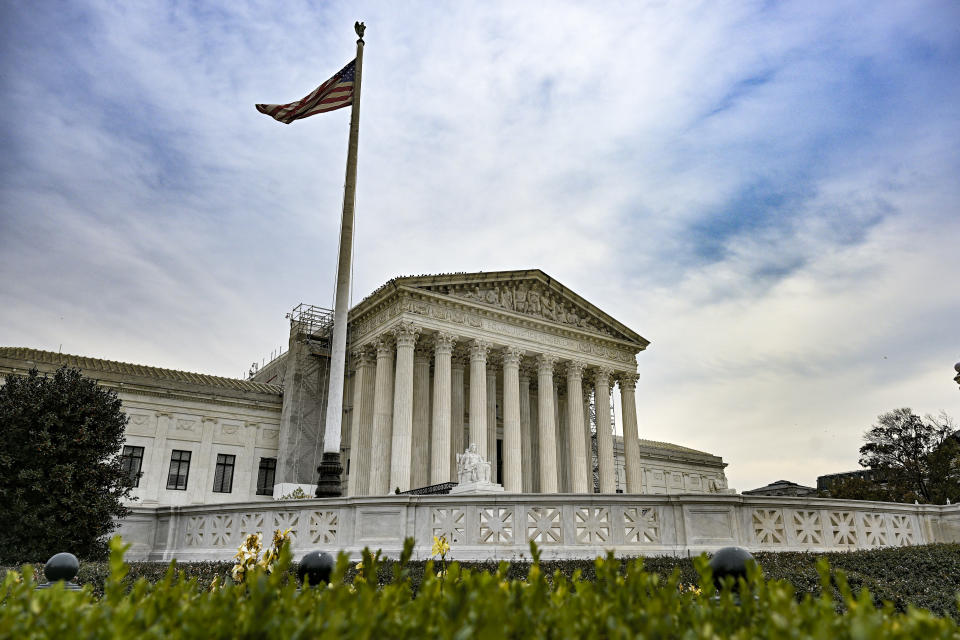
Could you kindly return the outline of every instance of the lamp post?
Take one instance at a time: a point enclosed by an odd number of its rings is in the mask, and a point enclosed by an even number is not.
[[[954,381],[959,385],[960,385],[960,362],[959,362],[955,364],[954,368],[957,373],[958,374],[954,377]]]

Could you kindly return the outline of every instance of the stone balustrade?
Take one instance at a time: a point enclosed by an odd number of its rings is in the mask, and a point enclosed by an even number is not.
[[[296,556],[312,550],[345,551],[356,559],[364,547],[383,550],[387,555],[398,556],[404,537],[416,539],[415,558],[428,559],[434,536],[447,536],[455,560],[517,559],[529,556],[529,541],[537,542],[545,559],[593,557],[609,549],[620,555],[689,555],[733,545],[753,551],[836,551],[960,541],[960,505],[939,506],[789,497],[749,497],[738,495],[551,495],[503,494],[494,495],[354,497],[179,507],[135,508],[120,524],[119,532],[132,546],[127,559],[161,561],[230,560],[246,534],[263,532],[266,539],[274,529],[290,529]]]

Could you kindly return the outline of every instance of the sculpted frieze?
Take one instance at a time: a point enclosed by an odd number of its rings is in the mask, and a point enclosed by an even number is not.
[[[538,284],[518,283],[484,284],[462,289],[449,287],[443,293],[453,296],[548,320],[614,337],[612,332],[601,324],[588,316],[587,312]]]
[[[595,356],[606,359],[635,364],[635,356],[631,351],[601,344],[595,342],[564,337],[483,317],[477,314],[424,301],[405,298],[398,302],[377,312],[354,326],[355,336],[359,337],[367,334],[404,312],[484,330],[496,334],[518,338]],[[522,302],[529,308],[531,291],[523,291]],[[535,299],[543,309],[543,299],[538,295]],[[517,294],[511,290],[511,295]]]

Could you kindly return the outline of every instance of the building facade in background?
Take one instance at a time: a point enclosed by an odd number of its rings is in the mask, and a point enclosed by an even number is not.
[[[344,469],[343,495],[386,495],[456,481],[456,455],[473,443],[491,463],[494,480],[513,493],[728,493],[722,458],[692,449],[639,438],[635,399],[637,354],[650,343],[540,270],[395,278],[350,310],[348,344],[353,356],[347,367],[341,449]],[[331,322],[330,312],[301,304],[289,316],[291,325],[287,351],[241,380],[14,347],[0,347],[0,376],[24,374],[33,366],[46,373],[64,365],[76,367],[104,386],[116,390],[130,419],[125,449],[120,452],[136,486],[133,493],[143,506],[206,504],[272,499],[301,488],[311,494],[323,450]],[[613,435],[614,414],[620,414],[624,436]],[[611,403],[613,387],[619,387],[620,406]]]

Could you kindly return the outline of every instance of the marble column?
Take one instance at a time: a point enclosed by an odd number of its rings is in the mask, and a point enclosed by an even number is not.
[[[614,463],[613,440],[613,434],[610,422],[611,410],[609,381],[611,372],[606,369],[601,369],[597,372],[595,384],[595,395],[598,447],[600,482],[600,493],[616,493],[616,480]]]
[[[556,434],[553,386],[553,367],[556,361],[555,357],[543,354],[538,357],[538,411],[539,427],[538,431],[540,452],[540,493],[557,493],[557,475]]]
[[[497,374],[496,367],[488,360],[486,372],[486,417],[487,429],[486,433],[487,451],[485,458],[491,465],[491,481],[495,483],[503,483],[497,473],[497,413],[496,409],[497,395]]]
[[[428,486],[430,482],[430,457],[431,453],[430,444],[430,370],[431,356],[430,349],[421,345],[416,347],[414,354],[413,375],[413,419],[410,488],[418,488]]]
[[[451,433],[452,415],[451,361],[454,336],[448,333],[438,332],[434,339],[434,378],[431,441],[430,485],[451,481],[452,445]],[[461,384],[463,371],[461,366],[460,371]],[[462,419],[462,392],[461,394],[461,421]]]
[[[638,376],[633,373],[625,373],[620,376],[621,405],[623,420],[625,465],[626,473],[626,493],[637,494],[642,493],[642,472],[640,464],[640,458],[635,389]]]
[[[565,462],[566,456],[563,452],[565,451],[564,444],[563,416],[564,412],[561,392],[561,381],[556,376],[553,381],[553,388],[555,436],[557,479],[557,493],[565,493],[567,490],[565,480]]]
[[[503,476],[501,481],[506,492],[519,493],[523,492],[521,420],[521,405],[519,371],[519,364],[522,351],[514,347],[507,347],[503,353]]]
[[[531,493],[540,493],[540,456],[539,433],[539,392],[535,385],[537,380],[531,380],[530,402],[529,400],[530,411],[531,461]]]
[[[587,493],[594,493],[594,472],[592,442],[592,435],[590,409],[590,397],[591,391],[586,381],[583,381],[583,394],[582,398],[583,404],[583,413],[585,444],[585,449],[587,482],[588,488]]]
[[[487,428],[486,409],[487,399],[486,362],[490,347],[489,343],[481,340],[473,340],[470,347],[470,387],[469,410],[469,445],[476,444],[478,453],[486,459],[487,455]]]
[[[582,378],[583,364],[579,362],[569,362],[567,366],[567,412],[569,436],[569,490],[573,493],[588,493],[588,487],[586,470],[587,466],[586,460],[584,431],[582,393]]]
[[[454,482],[458,481],[456,461],[456,455],[465,452],[466,446],[464,441],[465,383],[464,377],[466,363],[460,355],[451,358],[450,370],[451,374],[450,385],[451,389],[450,412],[450,446],[449,481]]]
[[[390,481],[387,491],[394,491],[397,487],[402,492],[410,489],[410,479],[412,451],[413,385],[414,349],[420,329],[409,323],[403,323],[395,328],[393,332],[396,340],[396,370],[394,383],[393,414],[393,430],[392,435]]]
[[[394,346],[392,340],[382,336],[376,343],[377,355],[374,400],[374,417],[370,466],[369,495],[385,495],[389,492],[390,476],[393,409],[394,375]]]
[[[533,491],[532,480],[532,452],[531,429],[530,396],[530,379],[527,371],[521,371],[518,376],[519,395],[518,399],[521,440],[522,484],[523,493],[529,493]],[[506,406],[507,402],[505,399],[505,437],[506,439]],[[505,397],[506,399],[507,377],[505,372]]]
[[[374,402],[376,361],[374,356],[366,347],[354,352],[355,370],[353,392],[353,409],[351,433],[351,449],[350,470],[348,476],[348,496],[367,495],[369,490],[369,473],[371,453],[371,440],[373,424],[373,403]]]

